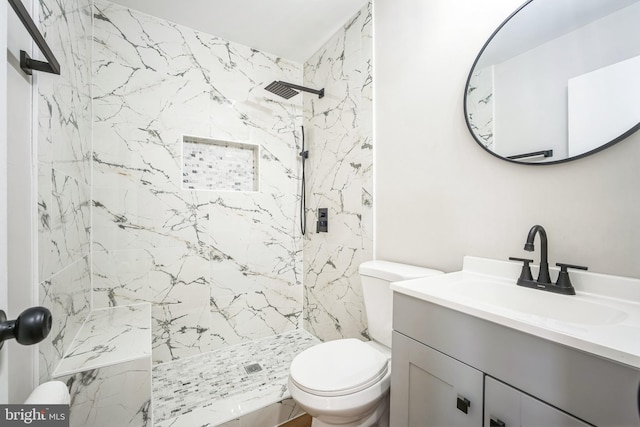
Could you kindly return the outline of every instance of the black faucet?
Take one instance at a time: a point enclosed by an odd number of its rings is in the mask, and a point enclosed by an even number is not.
[[[548,241],[545,229],[540,225],[534,225],[529,231],[526,242],[523,249],[530,252],[534,251],[534,241],[535,235],[539,233],[541,245],[541,253],[539,273],[537,281],[540,284],[551,284],[548,262]]]
[[[540,234],[541,250],[541,258],[538,279],[534,280],[531,273],[529,265],[533,261],[528,259],[509,257],[510,260],[520,261],[524,263],[521,274],[517,281],[518,285],[531,288],[546,290],[551,292],[569,295],[575,295],[575,290],[572,285],[567,270],[569,268],[587,270],[587,267],[561,263],[556,263],[561,268],[556,285],[552,284],[550,278],[548,262],[548,241],[545,229],[539,225],[534,225],[529,231],[526,242],[523,249],[530,252],[534,251],[534,241],[536,234]]]

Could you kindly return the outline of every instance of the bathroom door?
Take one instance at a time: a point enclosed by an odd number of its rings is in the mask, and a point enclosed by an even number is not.
[[[34,211],[37,209],[34,148],[35,129],[34,120],[34,99],[36,95],[37,73],[31,78],[22,71],[19,64],[20,50],[25,50],[31,57],[35,57],[31,37],[6,1],[0,0],[0,46],[5,62],[0,77],[0,126],[1,132],[0,167],[0,308],[6,312],[9,319],[15,319],[24,309],[39,304],[36,295],[36,285],[35,253],[37,232]],[[37,346],[22,346],[11,340],[6,342],[0,354],[0,403],[22,403],[37,384],[36,366],[37,358]],[[22,0],[25,7],[31,12],[32,0]]]
[[[6,171],[7,161],[6,157],[7,135],[7,92],[6,66],[0,67],[0,308],[7,308],[8,291],[7,286],[7,262],[6,209],[7,204],[6,179]],[[8,366],[5,353],[0,352],[0,403],[8,402]],[[6,28],[7,18],[7,3],[0,0],[0,28]],[[0,52],[6,52],[7,42],[7,32],[4,30],[0,32]]]

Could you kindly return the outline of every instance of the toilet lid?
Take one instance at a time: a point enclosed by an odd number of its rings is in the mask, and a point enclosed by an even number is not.
[[[301,389],[309,393],[321,396],[339,396],[354,393],[364,389],[378,382],[387,373],[388,367],[387,357],[379,351],[357,339],[341,339],[316,345],[304,351],[294,358],[290,370],[290,377],[293,383]]]

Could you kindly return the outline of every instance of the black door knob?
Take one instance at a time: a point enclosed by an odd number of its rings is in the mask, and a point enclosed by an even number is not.
[[[52,325],[52,316],[50,311],[44,307],[33,307],[25,310],[14,320],[7,321],[5,312],[0,309],[0,348],[2,348],[3,342],[8,339],[15,338],[17,342],[23,345],[30,345],[38,343],[48,336]]]

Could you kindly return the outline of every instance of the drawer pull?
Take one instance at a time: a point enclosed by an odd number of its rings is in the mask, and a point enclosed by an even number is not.
[[[457,409],[466,414],[468,413],[468,409],[470,406],[470,401],[464,397],[458,396],[457,399]]]
[[[496,418],[491,418],[490,421],[490,427],[506,427],[506,424],[502,421]]]

